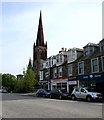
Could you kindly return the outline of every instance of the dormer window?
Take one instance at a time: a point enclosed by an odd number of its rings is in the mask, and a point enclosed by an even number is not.
[[[89,43],[84,47],[84,56],[87,56],[92,54],[98,47],[98,45],[97,44]]]
[[[87,46],[84,50],[84,54],[86,57],[89,53],[88,47]]]
[[[92,46],[88,46],[84,48],[84,56],[86,56],[92,54],[92,53],[94,50],[93,51],[94,47]]]
[[[58,64],[59,62],[59,56],[58,54],[56,58],[57,62]]]
[[[62,54],[60,54],[60,62],[62,62]]]
[[[104,52],[104,38],[100,43],[100,52]]]

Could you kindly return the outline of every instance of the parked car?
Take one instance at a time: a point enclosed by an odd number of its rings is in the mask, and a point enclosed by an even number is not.
[[[2,93],[7,93],[7,90],[6,89],[2,89]]]
[[[7,93],[7,90],[5,89],[0,89],[0,93]]]
[[[72,100],[81,99],[83,99],[89,102],[93,100],[102,100],[103,97],[101,93],[96,92],[94,89],[90,89],[86,87],[78,87],[80,88],[77,87],[75,88],[74,89],[72,92],[71,96]]]
[[[39,97],[49,97],[50,95],[50,90],[44,89],[38,89],[36,93],[36,96]]]
[[[69,93],[66,92],[62,90],[56,89],[54,89],[50,91],[50,98],[63,99],[69,99],[70,97]]]

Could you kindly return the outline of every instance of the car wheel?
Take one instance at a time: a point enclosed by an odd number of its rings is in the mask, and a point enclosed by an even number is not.
[[[91,96],[87,96],[86,99],[86,101],[91,102],[92,100]]]
[[[43,95],[44,98],[47,96]]]
[[[62,98],[61,94],[59,97],[60,101]]]
[[[37,95],[36,93],[36,97],[39,97],[38,93]]]
[[[52,98],[51,94],[49,97]]]
[[[76,99],[75,95],[72,95],[71,98],[72,100],[76,100]]]

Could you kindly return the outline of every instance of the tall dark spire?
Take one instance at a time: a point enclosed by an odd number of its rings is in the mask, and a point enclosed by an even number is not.
[[[40,10],[39,24],[38,27],[37,37],[36,42],[36,46],[44,46],[44,36],[43,31],[42,18],[42,14]]]
[[[30,69],[31,68],[32,70],[32,66],[31,59],[30,57],[28,65],[28,69]]]

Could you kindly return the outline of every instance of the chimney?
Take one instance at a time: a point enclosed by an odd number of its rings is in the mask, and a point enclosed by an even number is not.
[[[65,53],[67,50],[67,48],[65,48]]]
[[[64,48],[61,48],[61,51],[64,52]]]

